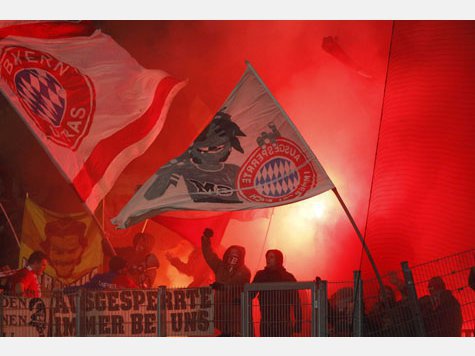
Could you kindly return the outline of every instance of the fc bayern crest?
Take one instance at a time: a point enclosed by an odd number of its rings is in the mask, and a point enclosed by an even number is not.
[[[50,140],[61,146],[75,150],[88,132],[91,125],[95,107],[95,95],[92,81],[77,69],[69,64],[60,61],[47,53],[23,47],[11,46],[5,48],[1,57],[0,76],[17,96],[27,115],[26,119],[30,119]]]
[[[290,140],[279,136],[274,142],[259,147],[252,153],[241,167],[237,181],[238,189],[242,198],[254,202],[272,203],[277,202],[289,201],[302,196],[309,190],[317,185],[317,173],[312,163],[296,143]]]

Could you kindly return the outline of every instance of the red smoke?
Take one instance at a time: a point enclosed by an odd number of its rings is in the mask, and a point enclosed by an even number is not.
[[[117,185],[129,185],[127,194],[131,195],[130,187],[142,183],[165,162],[181,153],[224,101],[239,79],[245,68],[244,60],[249,60],[303,135],[338,188],[362,231],[365,222],[387,64],[392,22],[388,21],[118,21],[105,21],[100,24],[102,29],[122,45],[145,67],[162,69],[181,79],[188,79],[189,83],[174,103],[162,133],[149,151],[130,165]],[[361,244],[333,194],[329,192],[308,201],[275,209],[267,237],[268,219],[259,219],[254,222],[242,222],[231,220],[223,240],[224,245],[241,244],[247,248],[247,263],[253,272],[264,266],[263,252],[270,248],[280,248],[284,253],[286,267],[301,280],[313,279],[317,275],[332,280],[352,278],[352,271],[360,267]],[[322,48],[322,40],[329,35],[337,39],[339,48],[345,53],[347,61],[342,61]],[[323,204],[321,217],[309,215],[315,204]],[[365,77],[359,73],[360,69],[371,75]],[[348,66],[348,58],[355,64]],[[191,127],[184,133],[183,127]]]

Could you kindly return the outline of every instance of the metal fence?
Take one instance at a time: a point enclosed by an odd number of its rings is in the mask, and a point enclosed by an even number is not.
[[[39,298],[22,298],[0,294],[0,336],[49,336],[53,337],[74,336],[169,336],[202,336],[286,337],[291,336],[305,337],[390,336],[475,336],[475,291],[468,286],[469,269],[475,265],[475,249],[465,252],[410,267],[407,262],[403,262],[400,270],[382,276],[383,292],[377,280],[361,280],[359,272],[355,272],[353,281],[337,282],[318,281],[312,282],[255,283],[242,286],[229,286],[190,288],[171,288],[94,291],[80,290],[73,293],[52,292]]]
[[[262,283],[246,284],[244,290],[242,298],[242,336],[284,337],[297,336],[316,336],[316,285],[312,282],[281,282],[279,283]]]

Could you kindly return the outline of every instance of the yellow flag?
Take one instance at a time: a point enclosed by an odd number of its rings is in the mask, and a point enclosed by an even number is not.
[[[48,287],[83,283],[95,274],[98,268],[103,262],[103,254],[101,242],[102,237],[100,232],[90,216],[86,213],[62,214],[45,209],[35,203],[27,197],[25,204],[25,210],[23,219],[22,236],[20,251],[20,267],[34,250],[44,251],[48,256],[49,262],[43,278],[43,287],[49,289]]]

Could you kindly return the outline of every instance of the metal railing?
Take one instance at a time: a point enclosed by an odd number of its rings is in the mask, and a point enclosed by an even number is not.
[[[354,272],[354,281],[338,282],[301,282],[255,283],[242,286],[229,286],[190,288],[168,288],[163,286],[157,289],[105,290],[100,291],[80,290],[70,293],[59,291],[50,292],[39,298],[25,298],[0,294],[0,336],[49,336],[53,337],[74,336],[193,336],[215,336],[276,337],[295,336],[304,337],[377,336],[475,336],[475,291],[468,286],[468,274],[475,261],[475,249],[411,267],[406,261],[401,264],[401,270],[381,276],[386,292],[381,294],[378,282],[373,279],[362,281],[358,271]]]

